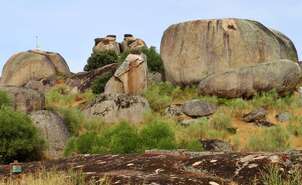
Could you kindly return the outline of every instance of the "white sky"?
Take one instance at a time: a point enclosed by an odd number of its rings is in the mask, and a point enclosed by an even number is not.
[[[300,56],[302,51],[302,0],[254,0],[252,1],[242,0],[136,0],[42,0],[0,0],[0,68],[10,56],[16,52],[31,49],[36,46],[36,36],[39,36],[39,44],[42,49],[59,52],[64,56],[73,72],[81,71],[89,56],[94,42],[94,38],[104,36],[108,34],[117,34],[120,41],[124,33],[131,33],[140,38],[144,39],[149,46],[153,45],[159,48],[161,37],[163,32],[169,25],[188,20],[197,19],[220,18],[231,17],[253,19],[261,22],[267,26],[278,30],[290,37],[295,44]]]

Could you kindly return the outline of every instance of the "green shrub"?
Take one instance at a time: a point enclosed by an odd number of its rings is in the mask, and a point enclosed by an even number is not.
[[[111,129],[103,135],[103,139],[109,138],[108,146],[110,149],[112,153],[129,153],[138,152],[140,149],[140,141],[139,136],[136,129],[128,124],[129,123],[121,123]]]
[[[131,126],[127,123],[120,123],[115,126],[106,129],[101,133],[97,134],[96,132],[88,132],[78,137],[71,138],[65,149],[65,155],[69,155],[72,153],[91,153],[108,154],[106,153],[120,154],[138,152],[141,150],[140,139],[138,134],[135,128]]]
[[[64,122],[68,129],[71,135],[73,135],[77,136],[79,133],[80,128],[83,121],[85,119],[81,111],[77,109],[60,109],[59,112],[62,115]]]
[[[261,176],[260,181],[265,185],[298,185],[302,184],[302,174],[301,169],[297,168],[294,169],[291,174],[288,174],[284,172],[284,171],[279,168],[282,168],[276,165],[272,165],[274,166],[269,166],[265,168],[265,169],[261,171]]]
[[[210,121],[210,126],[216,130],[221,131],[225,131],[232,127],[231,117],[228,115],[222,112],[219,112],[215,113],[212,117]]]
[[[148,101],[149,102],[152,109],[153,110],[157,112],[161,112],[172,103],[172,99],[171,94],[174,88],[174,87],[172,84],[168,83],[161,83],[157,84],[152,84],[152,85],[148,87],[147,91],[145,91],[144,96]]]
[[[267,151],[272,152],[279,151],[283,151],[290,148],[289,139],[289,134],[287,130],[286,129],[279,126],[277,126],[270,128],[266,128],[265,130],[258,134],[254,135],[250,137],[248,142],[247,149],[251,151]]]
[[[188,151],[194,151],[199,152],[203,151],[203,148],[199,140],[195,139],[189,139],[191,140],[188,140],[184,141],[186,140],[180,141],[182,142],[178,144],[178,148],[190,150]]]
[[[84,68],[84,71],[90,71],[104,66],[110,64],[118,62],[118,56],[115,52],[111,51],[107,51],[105,52],[93,53],[88,59],[87,63]]]
[[[2,91],[0,91],[0,107],[5,106],[10,106],[11,105],[11,101],[6,92]]]
[[[103,92],[104,92],[106,84],[108,81],[113,75],[112,73],[107,73],[103,75],[96,78],[93,82],[91,88],[93,93],[95,94],[99,94]]]
[[[153,46],[152,46],[149,48],[145,47],[140,50],[147,56],[147,59],[148,69],[153,72],[158,72],[163,73],[164,70],[163,65],[163,63],[160,54],[158,54],[155,47]]]
[[[12,111],[10,108],[1,107],[0,110],[0,162],[10,162],[14,160],[24,161],[38,159],[40,155],[43,148],[43,142],[38,133],[37,129],[33,126],[32,122],[29,117],[22,113]]]
[[[176,148],[174,132],[172,130],[168,125],[163,122],[157,121],[155,121],[144,126],[140,133],[141,138],[144,149],[174,149]]]

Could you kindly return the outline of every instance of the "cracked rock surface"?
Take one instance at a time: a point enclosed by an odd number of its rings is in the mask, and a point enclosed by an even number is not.
[[[213,153],[207,152],[195,153],[176,151],[148,151],[143,154],[121,155],[86,155],[76,156],[65,159],[41,162],[26,163],[22,165],[25,173],[32,173],[42,168],[46,169],[68,170],[72,169],[81,171],[86,174],[88,179],[102,179],[103,177],[110,178],[112,184],[120,185],[127,184],[135,185],[140,184],[154,184],[164,185],[168,184],[175,185],[185,184],[196,185],[234,185],[238,184],[243,185],[247,185],[255,179],[259,178],[261,171],[270,165],[278,165],[285,175],[289,173],[294,168],[302,166],[302,152],[280,153]],[[9,175],[9,170],[1,170],[0,177]],[[8,169],[4,166],[0,166],[3,169]],[[259,180],[258,184],[262,184]]]

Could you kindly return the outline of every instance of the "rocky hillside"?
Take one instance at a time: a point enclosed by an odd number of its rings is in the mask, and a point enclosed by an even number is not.
[[[83,171],[87,178],[110,178],[110,184],[206,184],[214,185],[227,184],[265,184],[265,178],[272,178],[270,172],[275,172],[282,176],[281,180],[290,181],[294,178],[301,184],[301,153],[296,150],[302,150],[302,93],[300,88],[302,75],[295,46],[291,40],[280,32],[267,28],[259,22],[240,19],[219,19],[190,21],[172,25],[164,31],[159,55],[155,47],[148,47],[144,41],[126,33],[120,43],[115,35],[95,39],[92,51],[82,72],[72,74],[62,54],[39,50],[30,50],[14,54],[4,65],[0,84],[0,162],[7,165],[0,166],[0,175],[7,178],[9,174],[7,163],[17,160],[30,163],[22,163],[25,174],[36,173],[42,168],[67,171],[71,169]],[[39,162],[29,162],[37,159]]]

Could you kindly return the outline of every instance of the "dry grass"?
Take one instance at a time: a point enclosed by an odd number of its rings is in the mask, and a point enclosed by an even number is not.
[[[93,181],[87,182],[85,181],[85,177],[83,174],[74,172],[61,172],[53,170],[54,171],[47,171],[43,170],[39,172],[37,172],[34,174],[24,174],[17,178],[9,178],[5,180],[0,180],[0,185],[94,185],[98,183],[96,182],[91,182]],[[98,184],[103,185],[107,185],[109,181],[105,180],[99,180]]]

